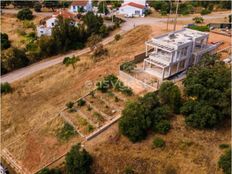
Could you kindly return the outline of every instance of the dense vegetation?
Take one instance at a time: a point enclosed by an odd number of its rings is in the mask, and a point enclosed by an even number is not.
[[[1,83],[1,93],[8,93],[12,91],[12,89],[11,85],[7,82],[3,83]]]
[[[221,168],[223,170],[224,174],[231,174],[231,149],[230,149],[226,151],[220,158],[218,162],[219,168]]]
[[[17,13],[17,18],[21,20],[32,20],[33,19],[33,15],[32,11],[28,8],[25,8],[21,10]]]
[[[90,155],[85,149],[81,148],[81,146],[82,145],[78,144],[74,146],[73,146],[71,150],[66,156],[65,160],[66,162],[66,168],[67,174],[88,174],[90,170],[90,165],[91,167],[92,161],[93,161],[91,156]]]
[[[185,115],[186,119],[185,120],[187,125],[197,128],[203,129],[204,128],[214,128],[227,118],[230,118],[230,112],[231,104],[230,106],[231,90],[230,86],[231,78],[231,74],[230,70],[223,62],[219,61],[217,56],[206,55],[197,66],[193,67],[188,71],[187,76],[183,83],[185,87],[185,93],[187,97],[186,101],[181,109],[181,113]]]
[[[8,35],[5,33],[1,33],[1,50],[3,50],[9,48],[11,46],[10,42],[8,38]]]
[[[119,128],[121,133],[129,138],[133,142],[141,141],[147,136],[148,130],[152,130],[157,133],[166,134],[171,127],[169,120],[172,112],[178,112],[176,109],[177,106],[180,106],[181,102],[180,93],[179,89],[171,82],[164,82],[161,86],[162,90],[158,92],[154,92],[148,93],[142,97],[140,97],[137,101],[129,102],[126,106],[122,112],[122,116],[119,122]],[[176,104],[172,104],[175,100]]]

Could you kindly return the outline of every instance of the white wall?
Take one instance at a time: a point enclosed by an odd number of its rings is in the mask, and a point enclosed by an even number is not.
[[[55,26],[57,20],[56,17],[53,17],[47,20],[46,21],[46,26],[47,28],[51,28]]]
[[[119,8],[119,12],[120,14],[129,15],[140,15],[140,17],[143,13],[143,9],[138,8],[130,6],[124,6]],[[135,13],[137,10],[139,13],[140,14]]]

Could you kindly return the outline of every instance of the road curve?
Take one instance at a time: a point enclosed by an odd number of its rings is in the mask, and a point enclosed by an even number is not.
[[[7,82],[11,83],[22,78],[30,75],[36,72],[62,62],[64,58],[69,56],[69,57],[74,55],[79,56],[86,53],[90,51],[90,49],[89,48],[85,48],[85,49],[73,51],[67,53],[62,55],[58,55],[41,61],[30,65],[26,67],[13,71],[2,76],[1,77],[1,82]],[[134,28],[136,26],[141,25],[145,25],[158,24],[167,20],[167,18],[157,18],[148,17],[144,18],[130,18],[125,20],[127,21],[121,25],[120,31],[116,34],[123,34]],[[217,15],[208,15],[203,17],[206,19],[214,19],[222,17],[226,17],[229,15],[226,13],[217,13]],[[108,37],[102,41],[102,44],[105,45],[114,40],[114,35]],[[193,18],[191,17],[182,17],[177,20],[190,20]]]

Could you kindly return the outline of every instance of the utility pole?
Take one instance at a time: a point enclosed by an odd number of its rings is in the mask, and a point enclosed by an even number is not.
[[[172,6],[172,2],[173,1],[169,0],[170,5],[168,6],[170,7],[168,16],[167,21],[167,30],[168,32],[169,24],[169,19],[171,14]]]
[[[178,15],[179,1],[180,0],[177,0],[176,10],[176,14],[174,24],[174,32],[176,29],[176,24]]]

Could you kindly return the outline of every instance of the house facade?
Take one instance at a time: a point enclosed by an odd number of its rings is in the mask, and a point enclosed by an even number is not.
[[[135,1],[125,0],[121,7],[119,9],[119,14],[120,14],[124,15],[128,17],[139,16],[143,16],[143,15],[145,11],[146,5],[145,6],[145,1],[141,0],[143,1]]]
[[[69,11],[73,13],[81,12],[85,12],[92,11],[92,0],[85,0],[83,1],[79,0],[81,1],[73,1],[71,4]]]
[[[52,29],[56,24],[58,20],[58,16],[62,16],[65,19],[71,19],[73,23],[73,25],[77,25],[79,21],[75,15],[67,11],[63,10],[61,10],[54,12],[54,14],[50,17],[45,19],[42,25],[37,26],[37,36],[40,37],[44,35],[49,36],[51,36],[52,32]]]
[[[185,70],[189,67],[198,63],[203,55],[211,52],[217,48],[217,45],[208,44],[208,40],[209,34],[204,32],[184,28],[184,29],[170,33],[155,37],[145,43],[146,47],[146,57],[143,63],[143,70],[148,73],[155,76],[161,81],[170,77]]]

